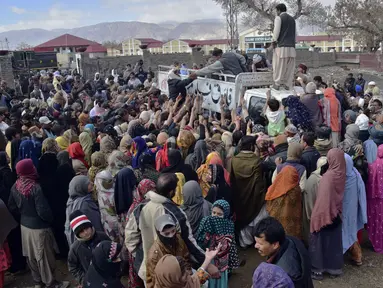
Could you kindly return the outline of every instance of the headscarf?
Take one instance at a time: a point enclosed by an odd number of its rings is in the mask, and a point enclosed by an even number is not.
[[[211,212],[211,204],[204,199],[202,195],[202,191],[197,181],[188,181],[183,187],[182,191],[184,200],[182,208],[185,213],[190,224],[194,235],[197,233],[199,226],[200,222],[205,216],[209,216]]]
[[[133,202],[133,196],[135,192],[136,184],[136,178],[132,169],[128,168],[124,168],[118,172],[116,176],[114,191],[114,198],[116,210],[116,214],[121,214],[129,211],[129,209]]]
[[[217,152],[211,152],[206,158],[206,162],[197,169],[197,173],[203,194],[204,197],[206,197],[208,193],[211,186],[211,184],[206,178],[206,177],[209,172],[209,165],[212,164],[219,165],[223,167],[223,162],[221,158]],[[226,183],[230,185],[230,175],[226,169],[224,169],[224,172]]]
[[[26,159],[19,161],[16,165],[16,172],[18,176],[18,178],[16,181],[16,188],[18,192],[19,192],[27,198],[30,194],[33,188],[36,186],[37,182],[36,183],[38,176],[37,171],[31,159]]]
[[[61,150],[66,150],[68,148],[71,143],[72,137],[72,131],[69,129],[64,132],[62,136],[60,136],[55,139],[57,143]]]
[[[342,211],[342,204],[345,185],[346,177],[346,166],[343,151],[337,148],[332,148],[327,155],[327,159],[329,166],[328,170],[322,177],[319,183],[316,202],[312,212],[310,227],[310,233],[317,232],[324,227],[332,223],[332,222]]]
[[[363,143],[363,148],[365,156],[367,160],[368,164],[372,164],[377,158],[378,150],[378,148],[376,144],[373,140],[369,139]]]
[[[160,132],[157,137],[157,144],[163,146],[166,142],[168,140],[169,136],[166,132]]]
[[[174,137],[171,137],[167,139],[163,149],[157,152],[156,159],[156,170],[159,171],[169,166],[170,166],[168,154],[170,149],[176,149],[176,141]]]
[[[45,153],[52,153],[57,154],[60,150],[59,146],[57,144],[56,140],[52,138],[48,138],[43,141],[42,152]]]
[[[216,187],[216,191],[214,191],[214,195],[210,195],[212,189],[210,189],[209,193],[205,199],[212,203],[218,200],[225,200],[230,204],[231,204],[232,196],[231,189],[229,185],[227,183],[225,177],[224,169],[221,165],[211,164],[210,163],[209,168],[210,170],[211,168],[211,184],[214,184]]]
[[[127,135],[124,135],[120,142],[119,149],[121,152],[125,153],[130,152],[129,150],[132,144],[133,140],[130,135],[126,134]]]
[[[91,162],[92,166],[90,168],[88,172],[88,176],[91,182],[94,182],[96,174],[103,170],[107,167],[107,163],[105,155],[102,152],[98,151],[96,152],[94,152],[91,156]]]
[[[276,265],[267,263],[266,262],[262,262],[255,271],[253,275],[253,287],[260,288],[295,288],[294,284],[289,276],[283,269]]]
[[[178,205],[182,205],[184,200],[183,197],[182,190],[183,192],[183,187],[185,183],[185,178],[183,174],[181,173],[175,173],[176,177],[177,175],[178,182],[177,180],[177,185],[175,193],[175,196],[172,198],[173,202],[177,204]]]
[[[235,149],[233,147],[233,137],[231,132],[225,131],[222,135],[221,137],[222,141],[223,142],[225,146],[226,152],[227,157],[233,157],[234,155],[234,151]]]
[[[78,118],[79,126],[80,127],[84,127],[88,122],[90,117],[89,114],[86,114],[82,112],[79,116]]]
[[[155,268],[155,288],[201,288],[200,280],[196,277],[191,277],[188,271],[182,271],[179,263],[176,257],[171,255],[164,255],[158,262]]]
[[[94,135],[96,131],[95,130],[95,126],[92,124],[86,124],[84,127],[84,129],[89,129]]]
[[[156,184],[152,181],[148,179],[143,179],[145,180],[140,181],[134,194],[133,202],[129,210],[128,215],[130,215],[139,204],[145,200],[145,196],[149,191],[153,191],[156,192]]]
[[[128,158],[125,154],[120,151],[116,150],[111,153],[108,158],[108,169],[112,175],[114,178],[120,170],[124,168],[128,165]]]
[[[57,158],[59,165],[60,166],[68,163],[69,164],[71,165],[71,160],[69,154],[69,152],[67,151],[60,151],[59,153],[58,151]]]
[[[367,222],[367,208],[366,191],[364,183],[361,176],[358,171],[354,166],[353,159],[348,154],[344,154],[346,165],[346,177],[342,211],[342,231],[343,253],[345,253],[357,240],[357,234],[360,229],[362,229]]]
[[[80,161],[84,164],[86,168],[89,168],[89,166],[87,162],[85,160],[85,154],[79,142],[75,142],[70,145],[68,149],[69,155],[71,159],[76,159]]]
[[[330,117],[329,121],[325,119],[328,126],[330,126],[331,130],[335,132],[340,130],[340,113],[339,109],[341,109],[340,106],[340,102],[337,98],[335,94],[335,90],[332,88],[326,88],[324,92],[325,100],[326,98],[329,102],[330,106],[328,109],[329,119]],[[330,123],[327,122],[331,121],[330,122]]]
[[[185,164],[189,164],[195,170],[196,170],[205,162],[206,158],[209,154],[207,145],[205,140],[198,140],[195,145],[194,151],[191,155],[190,153],[185,160]]]
[[[105,155],[109,155],[111,153],[117,148],[114,140],[111,136],[107,135],[102,138],[100,144],[100,151],[104,153]]]
[[[19,160],[27,159],[28,158],[32,159],[34,166],[37,167],[39,162],[39,158],[41,157],[42,152],[42,146],[40,142],[32,140],[27,139],[22,141],[19,147]]]
[[[290,120],[293,125],[302,129],[308,129],[308,130],[312,128],[312,116],[308,108],[300,101],[298,97],[291,95],[289,97],[285,99],[285,104],[283,105],[288,107],[288,110],[286,114],[286,115]]]
[[[287,160],[300,161],[303,150],[302,146],[298,143],[290,143],[288,147],[287,154]]]
[[[350,124],[346,126],[345,140],[339,144],[339,148],[341,149],[346,153],[348,153],[354,146],[358,144],[362,144],[362,143],[359,139],[359,129],[358,125],[354,124]]]
[[[139,156],[147,150],[147,146],[146,142],[142,137],[138,136],[133,139],[133,143],[131,148],[132,156],[132,166],[134,169],[139,168]]]
[[[189,148],[195,143],[195,138],[192,132],[187,130],[181,130],[179,133],[177,140],[177,146],[180,148],[183,159],[185,159],[189,152]]]
[[[272,155],[274,154],[273,143],[271,138],[267,135],[263,133],[258,133],[258,138],[257,136],[256,144],[259,150],[261,159],[265,159],[267,156]]]
[[[0,226],[0,243],[4,243],[8,236],[11,231],[18,226],[18,224],[13,217],[5,204],[1,198],[0,201],[0,218],[2,222]]]
[[[85,131],[81,133],[79,137],[79,141],[83,150],[85,154],[85,160],[88,162],[86,163],[91,163],[91,157],[92,153],[93,141],[91,135],[87,132]]]
[[[265,197],[265,200],[269,201],[280,197],[284,195],[291,190],[299,185],[299,175],[297,171],[294,167],[290,166],[285,166],[277,175],[272,185],[269,187]]]
[[[149,111],[142,111],[140,114],[139,119],[141,119],[143,124],[144,124],[148,123],[150,119],[150,115]]]
[[[213,216],[204,217],[201,222],[196,238],[198,245],[203,249],[207,248],[211,249],[215,247],[220,243],[222,243],[222,247],[216,258],[215,258],[213,263],[219,270],[221,272],[238,267],[239,263],[235,242],[234,223],[229,219],[230,215],[230,206],[228,202],[224,200],[219,200],[213,203],[212,208],[217,207],[223,210],[224,214],[224,218]]]

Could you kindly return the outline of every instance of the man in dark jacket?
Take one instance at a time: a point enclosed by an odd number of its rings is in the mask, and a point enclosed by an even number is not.
[[[283,227],[279,221],[272,217],[267,217],[259,222],[255,227],[254,232],[254,237],[256,242],[255,247],[261,256],[267,257],[267,262],[281,267],[290,277],[294,284],[295,288],[314,288],[311,276],[311,262],[308,256],[308,253],[302,242],[297,238],[286,235]]]
[[[301,164],[306,168],[307,178],[308,179],[312,172],[316,170],[317,164],[318,159],[321,157],[320,154],[314,146],[315,138],[315,134],[312,132],[305,132],[302,137],[301,139],[301,143],[304,149],[302,153],[301,160]]]
[[[186,86],[187,86],[194,81],[197,77],[194,73],[189,75],[189,78],[182,80],[179,74],[179,70],[176,68],[169,72],[168,79],[169,98],[175,101],[177,97],[181,94],[182,98],[185,99],[187,93],[186,90]]]
[[[76,238],[75,242],[71,245],[69,254],[68,259],[68,268],[71,273],[76,279],[80,286],[83,285],[83,280],[89,267],[90,263],[92,259],[92,252],[95,247],[102,241],[107,240],[111,241],[104,232],[96,231],[92,224],[86,216],[79,210],[75,210],[70,216],[70,224],[71,228],[75,234]]]

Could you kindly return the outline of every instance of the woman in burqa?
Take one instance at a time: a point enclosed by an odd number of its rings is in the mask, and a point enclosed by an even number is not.
[[[37,168],[39,176],[39,181],[43,192],[51,209],[56,213],[52,225],[52,229],[62,257],[66,257],[69,251],[65,235],[63,230],[63,226],[65,223],[66,215],[65,215],[68,190],[64,196],[57,193],[57,179],[61,176],[57,174],[57,170],[59,163],[57,159],[57,155],[59,148],[56,141],[52,138],[46,138],[43,143],[42,155],[39,160]]]
[[[63,236],[65,241],[65,246],[67,243],[63,228],[65,224],[66,218],[66,206],[69,196],[68,192],[69,188],[69,184],[74,177],[75,177],[75,173],[72,167],[71,160],[67,151],[60,151],[57,155],[58,166],[55,173],[54,178],[54,205],[56,206],[51,206],[52,210],[55,211],[55,219],[56,219],[58,215],[59,219],[55,220],[60,223],[56,225],[61,225],[57,228],[60,232],[60,237]],[[61,255],[63,253],[60,244],[56,237],[56,240],[59,246]]]
[[[198,182],[198,176],[196,172],[190,165],[186,164],[185,164],[180,151],[175,149],[171,149],[168,153],[169,166],[165,168],[160,172],[163,173],[181,173],[184,175],[186,183],[187,181],[193,180]]]

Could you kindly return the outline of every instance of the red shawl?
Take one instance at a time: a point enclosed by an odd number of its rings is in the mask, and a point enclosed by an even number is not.
[[[89,168],[89,166],[87,162],[85,160],[85,154],[79,142],[75,142],[70,145],[68,149],[69,155],[71,159],[75,159],[79,160],[84,164],[86,168]]]
[[[32,161],[30,158],[19,161],[16,166],[16,172],[18,176],[18,178],[16,182],[16,189],[23,195],[27,197],[29,196],[33,188],[36,184],[36,179],[37,181],[38,175],[35,166],[34,166]]]

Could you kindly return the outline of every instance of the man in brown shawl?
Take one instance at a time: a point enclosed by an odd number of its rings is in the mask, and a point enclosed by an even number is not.
[[[240,153],[232,159],[231,180],[232,186],[232,190],[235,194],[234,198],[234,205],[233,209],[236,214],[236,226],[237,230],[241,230],[256,218],[264,204],[266,190],[262,171],[260,157],[254,154],[256,142],[254,136],[244,136],[241,140]]]

